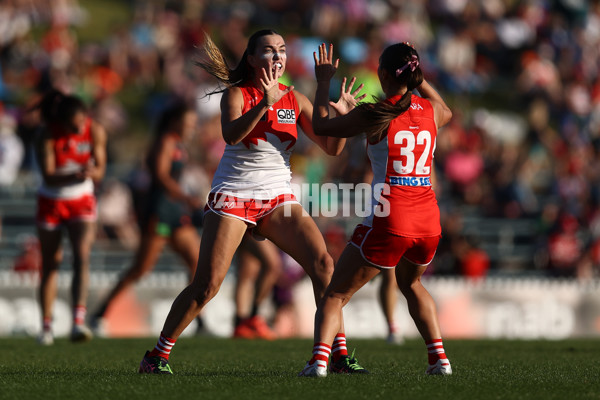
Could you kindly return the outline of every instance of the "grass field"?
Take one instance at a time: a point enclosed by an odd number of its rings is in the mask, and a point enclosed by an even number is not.
[[[382,340],[349,340],[350,348],[356,347],[359,363],[371,370],[371,375],[357,376],[330,375],[324,379],[295,377],[309,357],[312,345],[309,340],[251,341],[199,337],[180,339],[170,358],[175,376],[138,375],[137,368],[144,351],[154,345],[154,339],[96,339],[89,343],[75,345],[62,338],[52,347],[40,347],[31,339],[0,339],[0,399],[245,399],[498,399],[600,399],[600,340],[538,341],[445,341],[445,347],[455,373],[449,377],[425,376],[426,358],[423,342],[411,339],[401,346],[388,345]]]

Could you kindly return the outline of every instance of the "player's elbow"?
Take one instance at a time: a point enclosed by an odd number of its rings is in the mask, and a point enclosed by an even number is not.
[[[313,114],[312,123],[312,127],[315,135],[318,136],[324,137],[325,136],[331,136],[329,133],[330,129],[329,128],[328,118],[318,117],[320,116],[314,115]]]
[[[229,135],[223,134],[224,141],[229,145],[234,145],[238,144],[241,140],[240,139]]]
[[[447,107],[444,109],[441,126],[443,126],[450,122],[450,119],[451,121],[453,115],[451,110]]]

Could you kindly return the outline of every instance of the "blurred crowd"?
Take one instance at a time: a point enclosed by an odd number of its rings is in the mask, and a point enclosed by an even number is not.
[[[452,122],[440,132],[435,155],[438,198],[442,212],[443,240],[432,269],[433,273],[478,277],[510,267],[489,258],[478,236],[465,233],[463,216],[509,220],[531,219],[535,228],[529,233],[532,249],[531,259],[524,268],[546,275],[586,278],[600,275],[600,1],[540,0],[397,0],[215,1],[193,0],[103,1],[108,9],[113,4],[125,5],[131,16],[126,23],[112,23],[101,41],[82,41],[78,34],[94,17],[84,5],[94,1],[60,0],[0,0],[0,187],[36,183],[32,142],[40,117],[28,108],[51,86],[82,97],[109,133],[109,173],[113,175],[100,190],[100,220],[110,232],[134,247],[136,200],[142,197],[147,178],[143,165],[143,155],[157,111],[172,96],[196,102],[200,124],[190,151],[195,163],[184,176],[187,189],[204,197],[225,145],[220,133],[219,95],[205,96],[216,88],[216,82],[193,63],[201,57],[198,48],[206,31],[226,54],[232,67],[244,51],[248,35],[257,28],[272,27],[284,36],[289,50],[285,80],[311,99],[315,89],[312,53],[322,41],[334,43],[341,65],[331,95],[334,99],[342,76],[356,76],[369,95],[381,96],[376,73],[379,53],[390,43],[409,41],[417,48],[426,77],[440,92],[455,113]],[[292,161],[295,181],[311,183],[336,182],[356,183],[370,180],[363,139],[350,140],[342,156],[330,159],[305,139],[298,142]],[[352,224],[342,218],[317,218],[331,246],[338,246]]]

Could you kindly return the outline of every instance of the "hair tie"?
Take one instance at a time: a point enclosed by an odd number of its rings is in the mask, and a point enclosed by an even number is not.
[[[410,67],[412,73],[413,72],[414,72],[417,67],[419,66],[419,62],[418,57],[414,54],[413,54],[410,61],[402,67],[398,69],[397,69],[395,73],[397,78],[404,70],[405,70]]]

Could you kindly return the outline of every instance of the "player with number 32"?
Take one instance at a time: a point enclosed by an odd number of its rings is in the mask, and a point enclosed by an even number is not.
[[[420,278],[433,258],[441,235],[439,208],[431,184],[432,161],[438,129],[449,122],[453,114],[441,97],[423,77],[417,51],[409,43],[399,43],[387,47],[380,56],[378,76],[386,98],[375,103],[333,103],[328,101],[330,81],[337,69],[339,60],[333,63],[331,53],[334,46],[322,44],[314,55],[316,79],[318,83],[313,116],[313,125],[315,134],[334,137],[349,137],[367,133],[367,151],[373,171],[373,188],[384,186],[379,193],[373,192],[373,210],[355,230],[348,244],[336,265],[332,279],[316,311],[313,355],[299,376],[326,376],[329,352],[336,333],[343,322],[341,310],[348,302],[354,293],[384,269],[394,269],[399,288],[407,300],[410,313],[427,347],[429,364],[426,374],[448,375],[453,372],[444,350],[434,301],[422,284]],[[330,119],[329,106],[333,107],[337,116]],[[347,91],[345,78],[342,83],[342,92]],[[388,212],[381,213],[383,205],[388,206]],[[413,94],[412,89],[418,89],[420,96]],[[352,91],[352,80],[348,92]]]

